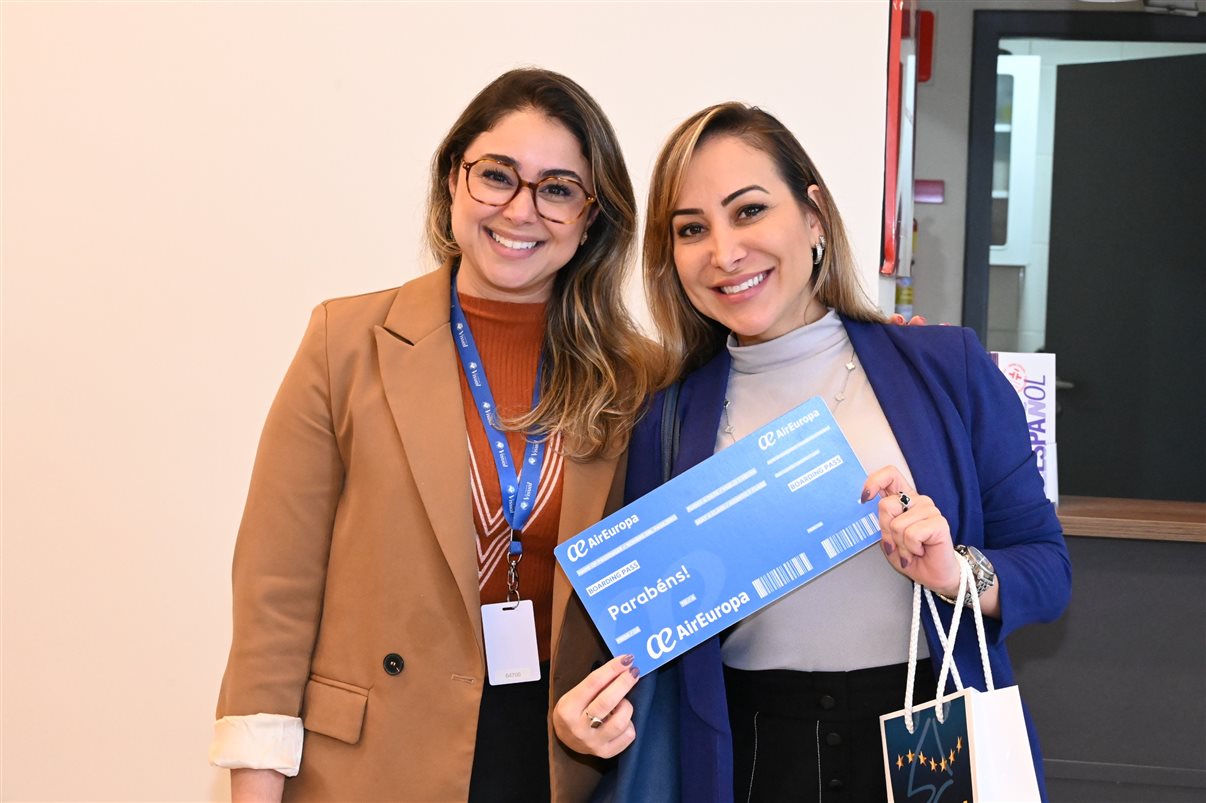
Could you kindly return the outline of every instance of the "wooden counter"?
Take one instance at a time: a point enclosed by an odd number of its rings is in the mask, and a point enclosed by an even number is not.
[[[1206,543],[1206,504],[1193,502],[1088,497],[1083,496],[1061,496],[1057,512],[1067,536],[1081,536],[1158,541],[1172,541]]]

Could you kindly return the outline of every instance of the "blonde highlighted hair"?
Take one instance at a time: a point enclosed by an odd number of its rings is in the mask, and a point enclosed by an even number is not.
[[[841,216],[823,179],[799,141],[772,114],[735,101],[708,107],[690,117],[672,132],[657,158],[651,182],[643,248],[644,280],[649,306],[673,374],[683,375],[704,363],[723,348],[729,330],[693,308],[679,280],[673,258],[674,246],[671,216],[694,153],[709,139],[729,135],[768,155],[797,202],[819,218],[827,244],[820,264],[814,267],[811,286],[815,299],[851,319],[883,322],[884,316],[866,295],[858,279],[852,253]],[[807,192],[813,184],[820,190],[816,203]]]
[[[567,455],[582,460],[621,449],[654,384],[656,346],[638,332],[622,301],[623,283],[633,257],[636,213],[634,190],[613,128],[595,100],[577,83],[558,73],[540,69],[516,69],[499,76],[470,102],[436,151],[432,161],[427,211],[427,240],[437,262],[455,264],[462,254],[452,234],[449,177],[458,167],[469,145],[481,134],[492,129],[504,116],[520,111],[534,110],[564,126],[577,140],[591,169],[598,213],[588,228],[589,238],[557,273],[548,305],[540,403],[528,414],[506,422],[506,427],[545,435],[560,434]]]

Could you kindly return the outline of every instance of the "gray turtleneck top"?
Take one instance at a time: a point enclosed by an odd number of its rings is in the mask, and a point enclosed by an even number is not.
[[[907,661],[911,611],[911,585],[891,567],[874,541],[871,547],[736,625],[722,645],[724,664],[746,670],[847,671]],[[836,313],[831,309],[824,317],[773,340],[742,347],[730,336],[728,347],[732,360],[727,395],[728,406],[716,441],[717,451],[818,394],[825,400],[866,472],[891,464],[898,467],[912,486],[911,474],[873,390]],[[927,654],[924,638],[919,645],[919,658]]]

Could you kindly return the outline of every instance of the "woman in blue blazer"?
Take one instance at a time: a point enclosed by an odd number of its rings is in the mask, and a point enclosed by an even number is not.
[[[629,502],[666,481],[662,445],[676,440],[670,474],[677,475],[815,394],[824,397],[869,474],[863,498],[879,495],[880,549],[867,550],[644,679],[628,694],[637,737],[600,793],[617,800],[873,800],[886,798],[877,717],[902,707],[912,580],[951,600],[938,608],[949,626],[962,560],[971,563],[978,593],[985,618],[989,660],[997,686],[1015,683],[1003,639],[1018,626],[1058,618],[1070,595],[1070,568],[1059,522],[1044,493],[1018,397],[968,329],[889,326],[859,287],[841,218],[820,175],[798,142],[774,117],[760,110],[732,103],[704,109],[672,133],[654,169],[645,238],[645,281],[653,314],[670,354],[684,365],[675,416],[664,420],[662,396],[656,397],[630,444],[626,496]],[[962,619],[954,660],[965,685],[985,688],[971,615]],[[631,682],[605,665],[585,709],[602,718]],[[557,730],[572,748],[601,754],[598,730],[567,717]],[[933,622],[922,616],[929,655],[943,654]],[[915,700],[930,699],[936,690],[931,672],[919,675]],[[1040,789],[1043,771],[1036,734],[1026,718]],[[663,438],[668,425],[678,427],[677,439]]]

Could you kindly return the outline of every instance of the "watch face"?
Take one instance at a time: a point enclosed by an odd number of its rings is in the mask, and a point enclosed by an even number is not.
[[[959,545],[955,548],[968,559],[976,585],[977,595],[981,594],[995,582],[995,572],[991,564],[979,549],[964,545]]]

